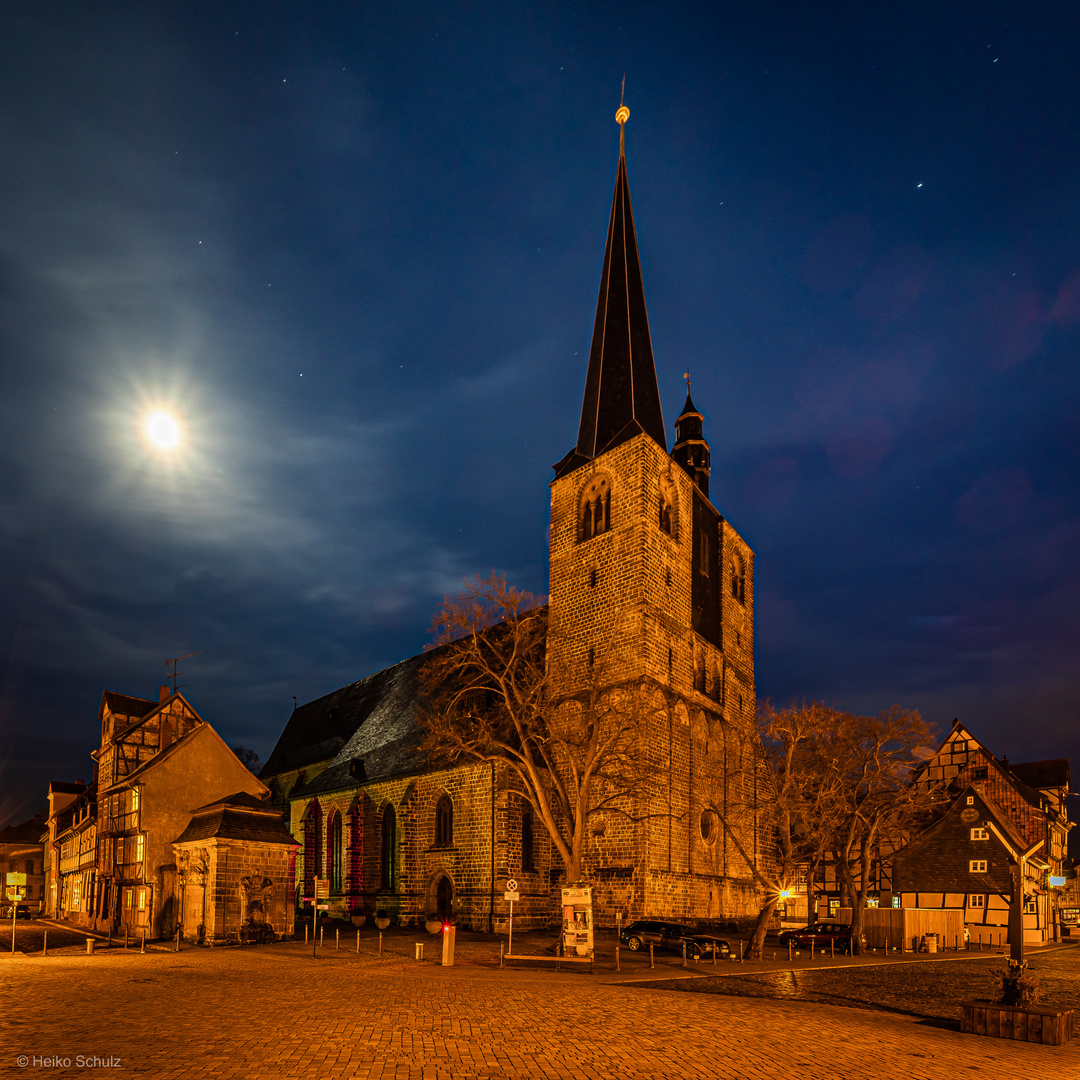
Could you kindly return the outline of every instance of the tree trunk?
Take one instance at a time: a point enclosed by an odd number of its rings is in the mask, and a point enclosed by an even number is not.
[[[753,960],[761,960],[763,947],[769,924],[777,906],[779,897],[775,890],[768,890],[766,894],[766,900],[759,912],[756,924],[749,943],[747,958]]]

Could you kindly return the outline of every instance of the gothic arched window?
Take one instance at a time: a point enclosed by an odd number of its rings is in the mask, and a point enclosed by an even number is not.
[[[382,889],[392,891],[396,888],[396,814],[392,805],[388,803],[384,808],[381,819],[381,867]]]
[[[340,893],[342,889],[342,870],[343,858],[342,821],[340,813],[334,812],[329,823],[328,834],[330,887],[332,892]]]
[[[607,477],[601,475],[593,478],[582,492],[579,514],[579,540],[586,541],[609,530],[611,526],[610,513],[610,502],[611,498],[610,483]]]
[[[670,482],[666,477],[661,479],[659,487],[659,508],[658,525],[662,531],[673,538],[677,537],[677,519],[675,494]]]
[[[734,555],[732,560],[731,569],[731,596],[741,604],[745,603],[745,569],[741,559],[738,555]]]
[[[521,832],[521,868],[523,872],[531,872],[535,870],[534,855],[534,839],[533,816],[531,808],[527,806],[522,809]]]
[[[435,809],[435,830],[434,843],[436,847],[450,847],[453,843],[453,804],[448,795],[444,793],[440,796]]]

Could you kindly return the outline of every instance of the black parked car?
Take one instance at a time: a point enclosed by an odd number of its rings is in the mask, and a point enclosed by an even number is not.
[[[0,908],[0,919],[5,918],[10,919],[14,916],[20,919],[30,919],[31,915],[29,907],[26,903],[18,903],[13,905],[11,901],[5,901]]]
[[[650,944],[656,949],[681,953],[685,941],[687,957],[694,960],[704,957],[727,957],[731,951],[727,941],[707,934],[700,934],[693,927],[668,921],[650,920],[640,920],[630,924],[621,930],[619,938],[632,952],[648,948]]]
[[[831,941],[837,952],[850,954],[852,950],[852,929],[850,925],[836,922],[819,922],[803,928],[792,929],[782,932],[778,938],[780,944],[786,946],[790,940],[798,948],[810,948],[812,943],[816,949],[828,948]],[[865,948],[865,934],[861,942]]]

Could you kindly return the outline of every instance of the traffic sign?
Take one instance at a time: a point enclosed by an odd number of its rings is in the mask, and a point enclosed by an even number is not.
[[[316,898],[329,898],[330,884],[329,879],[323,878],[314,878],[314,889]]]
[[[6,883],[10,886],[23,886],[27,884],[27,875],[24,873],[19,873],[9,872],[6,876]]]
[[[506,891],[503,898],[507,901],[515,902],[520,900],[520,892],[516,891]]]
[[[506,886],[506,892],[514,892],[518,891],[518,884],[515,879],[507,879]]]

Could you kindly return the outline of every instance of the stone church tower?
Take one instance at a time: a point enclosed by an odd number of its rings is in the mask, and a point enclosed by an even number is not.
[[[675,425],[676,442],[669,453],[653,357],[628,181],[624,137],[628,110],[621,106],[619,158],[577,443],[556,466],[551,492],[550,609],[549,667],[564,694],[580,693],[591,683],[641,685],[649,700],[647,743],[657,788],[629,819],[616,814],[592,828],[585,863],[596,890],[595,904],[606,914],[619,910],[630,916],[720,918],[756,912],[759,902],[745,857],[758,858],[762,816],[755,797],[754,768],[753,552],[709,499],[710,448],[690,392]],[[735,828],[739,844],[722,824],[721,815]]]

